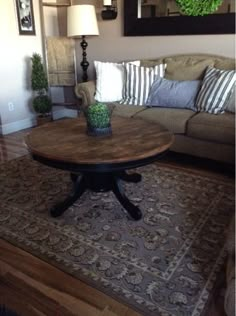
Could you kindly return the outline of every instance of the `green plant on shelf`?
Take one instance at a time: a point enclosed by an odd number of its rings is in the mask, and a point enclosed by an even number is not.
[[[43,66],[42,59],[40,55],[36,53],[34,53],[31,59],[32,63],[31,84],[32,90],[36,92],[36,96],[33,100],[33,104],[32,104],[35,111],[37,113],[41,116],[46,116],[50,114],[52,107],[52,103],[50,98],[48,95],[48,81],[46,73]]]

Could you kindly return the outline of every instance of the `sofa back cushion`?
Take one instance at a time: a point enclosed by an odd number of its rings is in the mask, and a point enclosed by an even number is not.
[[[159,58],[155,59],[141,59],[140,62],[140,66],[149,67],[155,67],[156,65],[163,64],[163,59],[165,58]]]
[[[235,60],[230,58],[222,57],[223,58],[218,58],[214,59],[214,67],[219,69],[226,70],[234,70],[235,68]]]
[[[174,55],[165,57],[161,57],[156,59],[145,60],[145,59],[141,60],[141,66],[145,66],[152,67],[158,64],[163,63],[168,64],[165,72],[165,78],[172,80],[199,80],[203,79],[205,70],[209,66],[215,67],[215,68],[227,70],[231,70],[235,69],[235,59],[221,56],[206,54],[185,54],[183,55]]]
[[[167,67],[166,70],[165,78],[172,80],[200,80],[203,78],[205,70],[209,65],[213,67],[214,63],[213,60],[209,58],[204,60],[199,60],[192,58],[190,58],[182,60],[176,60],[172,58],[166,58]]]

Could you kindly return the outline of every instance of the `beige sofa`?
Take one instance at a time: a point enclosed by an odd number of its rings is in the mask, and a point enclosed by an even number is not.
[[[111,105],[114,107],[113,115],[121,115],[121,116],[142,118],[151,122],[158,122],[165,126],[175,134],[175,141],[170,149],[176,152],[183,153],[229,163],[233,164],[235,160],[235,115],[230,112],[216,115],[203,112],[197,112],[187,109],[166,108],[125,105],[123,104],[115,103]],[[165,62],[167,66],[165,74],[165,78],[173,80],[198,80],[203,78],[207,66],[213,66],[216,68],[228,70],[235,69],[235,60],[226,57],[201,54],[191,54],[187,55],[179,55],[164,57],[153,60],[141,60],[141,65],[150,67]],[[75,91],[76,95],[82,99],[82,106],[86,106],[94,102],[95,85],[96,81],[90,81],[85,83],[80,83],[76,86]]]

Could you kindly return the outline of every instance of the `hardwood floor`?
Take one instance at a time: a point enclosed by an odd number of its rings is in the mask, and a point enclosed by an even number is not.
[[[28,151],[24,142],[24,139],[25,135],[31,130],[25,130],[21,131],[18,131],[20,132],[10,134],[3,137],[0,134],[0,163],[8,161],[19,157],[27,154],[29,152]]]
[[[10,308],[25,316],[43,315],[52,316],[69,316],[73,315],[90,316],[113,316],[117,315],[134,316],[138,316],[139,314],[104,294],[88,286],[82,282],[25,252],[17,248],[2,240],[0,242],[0,304],[4,304]]]
[[[140,314],[110,297],[78,280],[41,260],[18,248],[3,240],[0,240],[0,303],[5,305],[22,315],[27,316],[70,316],[74,315],[83,316],[139,316]],[[159,162],[175,166],[192,169],[198,172],[211,173],[221,177],[234,177],[234,172],[232,166],[218,164],[175,154],[170,154]],[[4,136],[0,136],[0,163],[15,159],[28,153],[27,149],[24,143],[24,137],[31,130],[26,130]],[[223,307],[224,291],[224,274],[222,274],[222,280],[220,280],[213,301],[210,305],[206,316],[225,316]]]

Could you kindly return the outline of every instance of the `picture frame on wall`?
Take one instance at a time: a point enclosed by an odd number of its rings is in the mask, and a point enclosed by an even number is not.
[[[20,35],[34,35],[36,34],[35,29],[34,14],[33,9],[33,5],[32,0],[15,0],[16,6],[17,15],[19,32]]]

